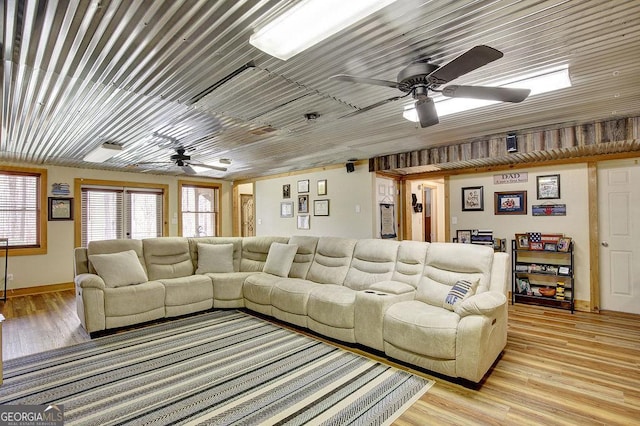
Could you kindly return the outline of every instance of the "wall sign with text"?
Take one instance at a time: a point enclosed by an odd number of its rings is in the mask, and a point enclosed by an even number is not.
[[[494,175],[494,184],[502,184],[519,183],[523,183],[528,182],[528,172],[511,172],[507,173],[498,174]]]

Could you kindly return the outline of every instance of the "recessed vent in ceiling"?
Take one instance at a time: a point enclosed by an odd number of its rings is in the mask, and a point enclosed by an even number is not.
[[[196,103],[223,85],[237,76],[241,74],[246,70],[255,68],[255,65],[253,61],[251,61],[246,64],[240,67],[218,81],[204,90],[199,93],[190,100],[191,105]]]

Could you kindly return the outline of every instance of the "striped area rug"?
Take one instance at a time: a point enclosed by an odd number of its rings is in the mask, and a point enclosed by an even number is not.
[[[127,424],[193,424],[232,425],[283,424],[370,425],[389,424],[431,387],[434,382],[368,359],[241,312],[233,310],[212,312],[95,339],[81,344],[7,361],[4,365],[4,383],[0,388],[0,404],[60,404],[64,406],[65,424],[98,425]]]

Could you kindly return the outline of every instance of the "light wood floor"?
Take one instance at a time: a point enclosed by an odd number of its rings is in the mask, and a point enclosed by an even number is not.
[[[508,344],[502,355],[481,385],[474,388],[423,372],[416,373],[436,380],[436,384],[396,421],[396,425],[461,424],[518,425],[524,424],[601,425],[623,425],[640,424],[640,316],[614,313],[593,314],[577,312],[573,315],[565,311],[522,305],[510,306]],[[3,325],[3,350],[4,360],[88,340],[88,336],[81,327],[76,315],[73,290],[39,295],[16,297],[0,303],[1,312],[7,319]]]

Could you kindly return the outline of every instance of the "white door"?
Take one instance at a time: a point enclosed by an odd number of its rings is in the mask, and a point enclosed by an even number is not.
[[[639,160],[618,160],[607,162],[603,162],[598,165],[598,191],[600,240],[600,269],[601,309],[640,314],[640,167]]]

